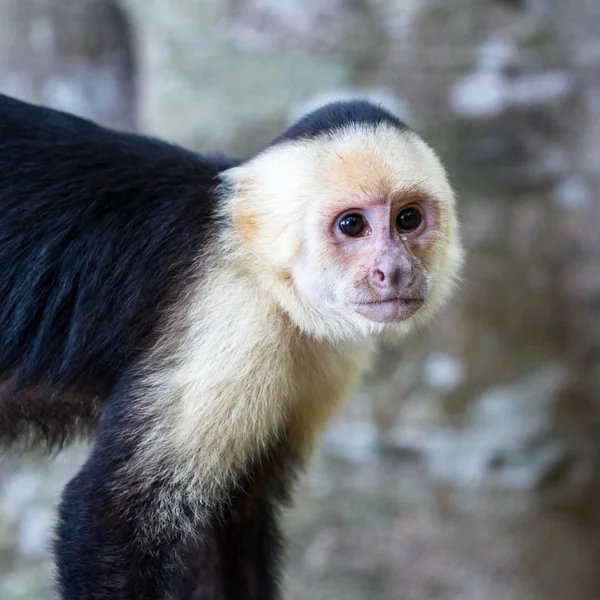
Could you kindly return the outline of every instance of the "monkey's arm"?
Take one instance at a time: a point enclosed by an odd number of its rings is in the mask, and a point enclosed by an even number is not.
[[[281,466],[281,450],[265,456],[250,467],[223,505],[211,509],[187,502],[171,466],[164,464],[164,473],[149,483],[142,467],[136,460],[136,450],[140,439],[147,433],[127,408],[132,402],[125,388],[110,399],[100,424],[91,456],[82,470],[67,486],[60,508],[60,520],[56,548],[61,598],[67,600],[273,600],[277,598],[278,562],[280,537],[276,521],[276,503],[281,500],[281,478],[276,477]]]
[[[113,131],[65,113],[28,104],[0,95],[0,444],[9,444],[28,433],[54,444],[71,435],[69,430],[96,418],[110,388],[140,352],[149,346],[162,312],[180,292],[204,244],[214,209],[212,191],[218,172],[229,165],[228,161],[208,160],[193,153],[153,139]]]

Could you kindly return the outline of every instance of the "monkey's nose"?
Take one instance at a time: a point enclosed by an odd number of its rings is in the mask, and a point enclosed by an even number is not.
[[[399,268],[392,264],[387,265],[379,265],[371,269],[369,276],[369,283],[373,288],[381,289],[398,288],[401,278],[401,273]]]

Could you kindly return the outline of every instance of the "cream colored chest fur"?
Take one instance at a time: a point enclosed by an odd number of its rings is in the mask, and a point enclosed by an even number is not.
[[[248,457],[255,456],[278,440],[287,439],[297,455],[306,456],[312,447],[316,437],[342,399],[356,383],[371,353],[370,345],[341,346],[312,339],[299,332],[268,298],[262,298],[255,291],[244,293],[239,281],[228,277],[216,275],[211,288],[215,292],[198,295],[203,301],[193,305],[181,322],[173,325],[185,331],[182,342],[173,347],[166,367],[148,377],[146,385],[149,394],[144,417],[147,430],[140,457],[148,466],[148,470],[172,469],[175,479],[206,498],[216,495],[235,479],[248,463]]]

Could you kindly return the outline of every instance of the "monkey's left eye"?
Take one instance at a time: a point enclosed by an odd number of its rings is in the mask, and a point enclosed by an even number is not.
[[[339,228],[342,233],[350,237],[359,237],[364,231],[367,224],[365,219],[359,214],[349,214],[339,221]]]
[[[403,232],[412,232],[418,228],[422,221],[421,213],[415,208],[407,208],[399,213],[396,219],[396,224],[399,230]]]

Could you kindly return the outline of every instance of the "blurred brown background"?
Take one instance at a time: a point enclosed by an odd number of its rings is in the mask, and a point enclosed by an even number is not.
[[[376,369],[329,430],[312,469],[299,488],[296,508],[287,515],[290,551],[286,598],[297,600],[600,600],[600,437],[600,178],[600,2],[593,0],[67,0],[0,0],[0,92],[66,109],[120,128],[138,129],[205,151],[254,152],[302,111],[332,96],[364,95],[389,105],[441,152],[459,194],[464,235],[470,252],[461,294],[430,329],[397,348],[384,348]],[[33,458],[3,459],[0,465],[0,599],[5,600],[45,600],[52,597],[52,574],[48,558],[55,504],[61,487],[84,457],[83,449],[75,449],[51,462]]]

